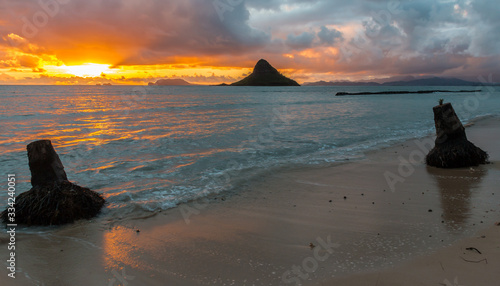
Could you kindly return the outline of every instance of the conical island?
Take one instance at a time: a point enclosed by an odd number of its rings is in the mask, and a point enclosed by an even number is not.
[[[240,81],[231,84],[231,86],[300,86],[297,82],[284,76],[280,73],[264,59],[260,59],[254,68],[253,72],[247,77]]]

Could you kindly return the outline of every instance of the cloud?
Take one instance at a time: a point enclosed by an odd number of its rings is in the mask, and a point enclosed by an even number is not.
[[[83,54],[93,58],[112,60],[114,64],[139,64],[166,63],[173,57],[207,55],[240,54],[265,46],[270,40],[270,34],[257,30],[247,24],[250,15],[245,5],[230,6],[231,9],[224,12],[222,21],[212,1],[201,0],[165,1],[148,0],[139,2],[135,1],[121,1],[111,4],[103,4],[107,1],[96,0],[82,1],[75,0],[66,5],[63,13],[53,18],[50,29],[41,30],[40,35],[45,34],[44,46],[51,46],[55,49],[64,50],[61,54],[64,61],[75,61]],[[73,34],[75,37],[67,38],[67,34]]]
[[[476,23],[472,26],[471,36],[473,40],[470,51],[476,56],[498,56],[500,53],[500,36],[498,32],[500,29],[500,9],[497,3],[492,3],[492,1],[481,0],[471,1],[469,7],[470,19]]]
[[[259,58],[265,58],[283,69],[291,70],[298,76],[324,77],[328,75],[351,77],[380,75],[387,76],[410,73],[472,76],[476,73],[495,70],[487,63],[497,63],[500,55],[500,7],[494,0],[425,0],[417,1],[363,0],[344,1],[336,0],[202,0],[166,1],[150,0],[139,1],[123,0],[80,0],[64,1],[51,13],[37,1],[4,1],[0,23],[0,69],[18,68],[35,72],[34,78],[49,69],[44,65],[79,64],[90,62],[110,64],[114,67],[166,65],[187,70],[196,70],[202,68],[251,68]],[[225,80],[197,72],[200,81]],[[35,16],[45,14],[46,18],[42,26]],[[223,10],[217,8],[216,3],[222,3]],[[30,27],[33,33],[26,34]]]
[[[0,73],[0,82],[2,81],[6,82],[14,80],[15,78],[11,76],[4,73]]]
[[[18,58],[18,63],[20,67],[37,68],[39,67],[40,63],[40,58],[30,55],[23,55]]]
[[[243,77],[220,76],[218,76],[214,74],[208,76],[202,75],[186,76],[182,78],[191,83],[202,84],[212,84],[224,82],[226,83],[230,83],[235,82],[243,78]]]
[[[298,50],[306,49],[311,47],[313,42],[315,38],[315,35],[311,33],[307,32],[303,32],[303,33],[299,35],[295,35],[291,34],[287,36],[286,44],[292,48]]]
[[[343,39],[342,34],[341,32],[335,29],[329,29],[325,26],[321,26],[318,35],[319,38],[321,43],[327,45],[333,45],[336,41],[341,40]]]
[[[283,1],[277,0],[250,0],[252,1],[247,0],[246,2],[246,6],[257,10],[266,10],[279,11]]]
[[[46,64],[57,65],[61,64],[61,63],[54,54],[48,54],[47,50],[38,46],[38,45],[31,43],[26,39],[16,34],[10,33],[3,37],[0,42],[0,68],[26,68],[30,69],[34,72],[40,73],[46,71],[41,67]]]

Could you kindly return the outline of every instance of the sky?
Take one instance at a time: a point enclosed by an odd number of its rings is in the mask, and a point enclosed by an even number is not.
[[[134,0],[0,0],[0,84],[146,84],[162,78],[181,78],[196,84],[231,83],[249,74],[258,60],[264,58],[283,73],[301,83],[316,81],[370,80],[404,76],[430,76],[457,77],[478,82],[480,78],[488,78],[500,83],[500,6],[496,0],[455,0],[420,1],[351,0]]]

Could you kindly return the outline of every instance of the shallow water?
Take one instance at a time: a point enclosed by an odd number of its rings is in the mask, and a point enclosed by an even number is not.
[[[212,193],[231,190],[261,174],[272,172],[279,168],[306,165],[316,165],[363,158],[365,152],[408,139],[424,136],[434,132],[432,109],[441,97],[452,103],[463,123],[485,115],[500,115],[500,91],[491,87],[479,87],[481,93],[447,93],[396,95],[334,96],[338,91],[359,92],[365,91],[441,89],[452,90],[475,89],[459,87],[204,87],[62,86],[0,86],[0,129],[0,174],[17,174],[17,193],[28,190],[30,176],[25,148],[29,142],[40,139],[50,139],[59,155],[70,180],[104,194],[109,203],[105,212],[109,216],[122,215],[139,210],[151,211],[175,207],[179,203]],[[0,192],[0,201],[6,201],[7,192]]]

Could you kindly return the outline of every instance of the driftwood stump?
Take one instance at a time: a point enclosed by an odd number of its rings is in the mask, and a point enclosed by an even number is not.
[[[50,140],[39,140],[31,143],[27,145],[28,157],[31,174],[31,183],[33,187],[40,186],[68,181],[63,165],[53,147]]]
[[[99,194],[87,188],[81,187],[68,181],[63,165],[53,147],[50,140],[41,140],[30,143],[27,147],[32,187],[29,191],[22,193],[16,197],[15,205],[16,209],[15,223],[19,224],[34,225],[56,225],[70,223],[79,219],[90,219],[98,214],[105,202],[104,198]],[[1,219],[6,223],[8,219],[6,210],[0,214]]]
[[[486,164],[488,159],[488,154],[476,146],[468,140],[463,126],[450,103],[447,103],[433,107],[436,131],[437,137],[435,141],[435,146],[426,157],[426,165],[442,168],[455,168],[475,166],[482,164]]]

